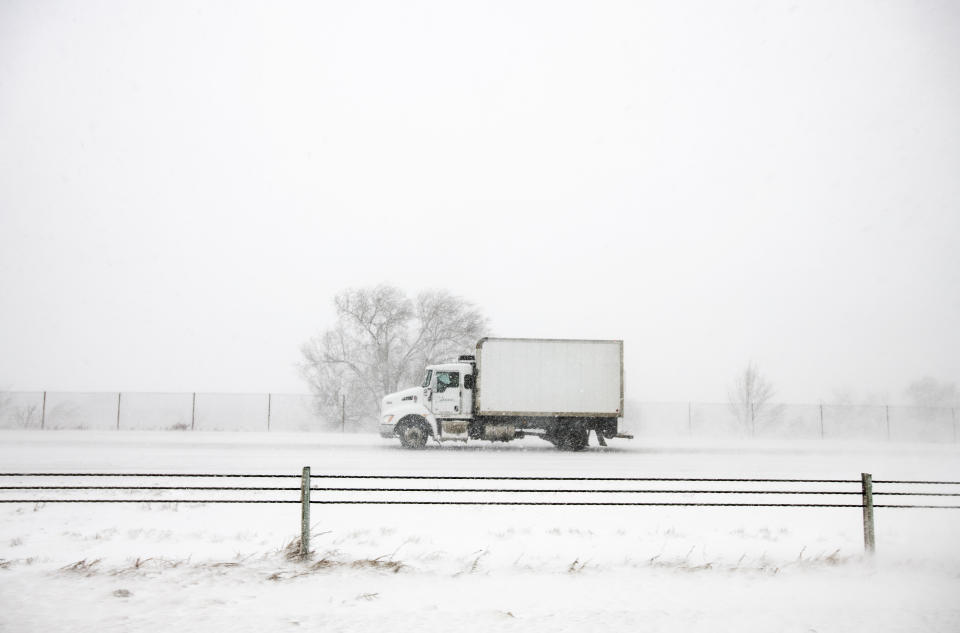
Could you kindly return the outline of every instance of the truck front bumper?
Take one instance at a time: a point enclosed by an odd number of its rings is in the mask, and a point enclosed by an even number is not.
[[[385,423],[381,422],[379,425],[379,435],[383,438],[389,439],[395,437],[395,424],[391,423]]]

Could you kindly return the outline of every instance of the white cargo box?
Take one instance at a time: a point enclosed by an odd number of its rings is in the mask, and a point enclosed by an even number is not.
[[[478,403],[477,412],[482,415],[576,416],[589,417],[623,417],[623,342],[619,340],[571,340],[487,338],[478,341],[476,355],[478,376],[477,391]]]

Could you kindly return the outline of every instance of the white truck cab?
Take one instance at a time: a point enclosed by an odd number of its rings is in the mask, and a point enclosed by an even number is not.
[[[439,438],[446,429],[446,439],[467,440],[466,423],[443,425],[444,421],[466,421],[472,419],[474,392],[474,364],[470,362],[455,362],[428,366],[421,386],[407,389],[386,396],[381,404],[380,436],[387,438],[398,436],[404,446],[423,447],[428,436]],[[421,419],[428,426],[414,425],[398,430],[397,425],[402,419]]]
[[[482,439],[493,441],[508,441],[534,434],[565,450],[581,450],[588,445],[590,432],[595,431],[599,444],[606,445],[605,439],[631,436],[618,433],[618,418],[623,417],[623,342],[618,340],[573,340],[485,338],[477,342],[475,355],[461,355],[457,361],[427,366],[422,385],[387,395],[382,401],[379,434],[385,438],[398,437],[405,448],[422,448],[431,437],[438,442],[454,440]]]

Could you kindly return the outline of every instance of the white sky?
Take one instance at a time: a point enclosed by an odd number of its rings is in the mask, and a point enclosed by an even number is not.
[[[787,401],[815,401],[843,388],[902,400],[905,384],[925,374],[960,382],[960,5],[950,2],[293,2],[68,2],[0,0],[0,387],[40,390],[304,391],[296,370],[300,343],[332,322],[331,296],[342,287],[387,281],[409,289],[446,287],[485,307],[497,335],[625,339],[629,397],[640,400],[723,400],[734,372],[753,358]]]

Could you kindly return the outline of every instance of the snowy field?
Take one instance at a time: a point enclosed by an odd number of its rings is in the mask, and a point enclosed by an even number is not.
[[[167,504],[159,492],[157,501],[149,504],[1,504],[0,513],[0,631],[294,631],[298,630],[537,631],[960,631],[960,510],[877,509],[877,556],[864,559],[860,509],[754,508],[313,506],[312,561],[287,560],[283,548],[299,535],[299,505]],[[397,443],[370,436],[312,434],[37,431],[0,432],[0,471],[296,474],[307,464],[317,474],[485,475],[635,477],[741,477],[854,479],[869,471],[878,479],[960,480],[959,445],[781,441],[777,442],[648,440],[617,441],[576,454],[562,453],[536,438],[499,446],[483,443],[404,452]],[[297,479],[229,481],[223,485],[298,485]],[[811,502],[858,503],[859,496],[802,498]],[[321,480],[313,485],[363,485],[382,482]],[[211,485],[209,480],[163,480],[163,484]],[[497,500],[531,499],[533,495],[503,493]],[[959,505],[953,498],[925,498],[928,503]],[[689,500],[689,495],[660,495],[661,500]],[[609,500],[617,495],[594,495],[581,500]],[[24,492],[2,491],[9,499]]]

